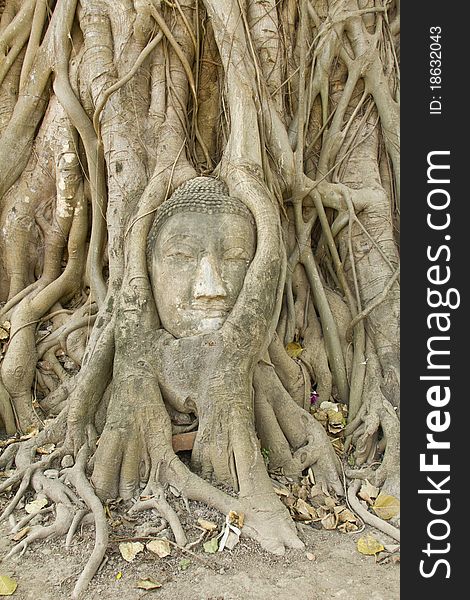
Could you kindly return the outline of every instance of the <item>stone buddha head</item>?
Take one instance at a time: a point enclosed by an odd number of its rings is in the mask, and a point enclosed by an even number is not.
[[[256,251],[256,228],[252,214],[239,199],[230,197],[224,182],[210,177],[197,177],[180,186],[158,209],[148,240],[147,257],[152,288],[162,327],[178,339],[214,331],[220,328],[235,304],[243,285],[246,273]]]

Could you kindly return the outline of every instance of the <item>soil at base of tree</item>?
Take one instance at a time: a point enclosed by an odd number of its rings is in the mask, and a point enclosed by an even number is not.
[[[299,535],[306,545],[305,550],[289,550],[282,558],[264,552],[254,541],[242,539],[234,550],[210,555],[203,553],[201,547],[194,549],[200,558],[187,557],[174,549],[171,556],[161,559],[147,551],[141,552],[132,563],[127,563],[120,555],[117,543],[110,542],[106,555],[108,559],[85,593],[86,600],[137,600],[141,598],[161,600],[316,600],[399,600],[399,564],[390,562],[378,563],[373,556],[364,556],[357,551],[356,544],[359,538],[369,533],[384,543],[396,543],[368,526],[362,533],[345,534],[335,531],[315,530],[309,525],[298,525]],[[88,528],[76,536],[70,548],[66,550],[64,539],[51,540],[31,546],[21,558],[15,557],[0,564],[0,574],[8,574],[19,583],[13,597],[17,600],[69,600],[72,588],[92,549],[94,531]],[[4,556],[14,543],[7,536],[8,527],[3,523],[0,529],[0,556]],[[150,577],[163,584],[161,588],[150,592],[136,589],[137,581]],[[190,558],[185,570],[180,567],[182,558]],[[314,554],[314,560],[307,559],[307,553]]]

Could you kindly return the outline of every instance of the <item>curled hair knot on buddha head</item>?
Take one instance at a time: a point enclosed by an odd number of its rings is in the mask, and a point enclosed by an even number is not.
[[[171,196],[157,208],[156,215],[147,240],[147,260],[151,259],[151,254],[156,238],[161,227],[166,220],[175,214],[185,212],[190,212],[208,214],[236,214],[247,218],[255,228],[254,216],[240,200],[229,195],[227,186],[224,182],[213,177],[201,176],[189,180],[177,188]]]

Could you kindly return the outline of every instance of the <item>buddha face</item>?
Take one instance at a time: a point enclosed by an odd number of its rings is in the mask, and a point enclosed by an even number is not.
[[[242,288],[247,269],[255,253],[256,243],[254,227],[247,217],[235,214],[203,214],[195,212],[180,212],[168,218],[161,226],[155,242],[150,269],[153,291],[162,326],[177,339],[215,331],[221,327],[233,307]]]

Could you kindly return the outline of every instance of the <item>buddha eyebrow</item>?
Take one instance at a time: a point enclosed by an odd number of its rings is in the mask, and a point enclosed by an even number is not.
[[[191,235],[187,234],[176,234],[172,235],[166,239],[164,238],[161,244],[166,246],[166,245],[175,241],[175,240],[180,242],[183,241],[185,242],[190,241],[195,241],[199,243],[200,244],[204,245],[204,241],[196,235],[192,234]]]

